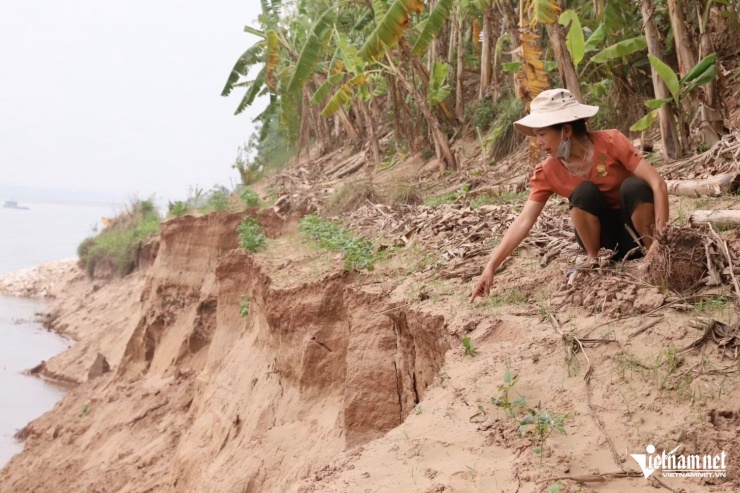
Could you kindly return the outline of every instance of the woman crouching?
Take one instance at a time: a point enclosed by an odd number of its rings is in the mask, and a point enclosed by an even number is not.
[[[532,101],[530,114],[514,123],[515,128],[521,133],[537,139],[537,145],[550,156],[537,165],[530,182],[531,191],[522,211],[505,233],[501,242],[493,251],[485,268],[471,295],[470,301],[489,294],[496,270],[529,233],[551,195],[556,194],[569,199],[571,218],[579,245],[587,252],[587,265],[595,263],[600,247],[616,251],[615,260],[620,260],[637,245],[628,227],[648,251],[654,246],[653,235],[655,231],[662,231],[667,222],[669,211],[667,187],[663,179],[626,137],[618,130],[588,132],[586,120],[598,112],[599,107],[580,104],[567,89],[553,89],[542,92]]]

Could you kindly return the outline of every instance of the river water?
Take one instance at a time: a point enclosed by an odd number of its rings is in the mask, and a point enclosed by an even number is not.
[[[45,302],[38,300],[0,297],[0,469],[6,464],[12,456],[22,450],[23,445],[13,437],[16,431],[51,408],[64,394],[64,389],[37,378],[22,373],[69,347],[72,342],[45,330],[36,321],[36,314],[45,309]],[[18,202],[29,210],[0,208],[0,276],[15,271],[51,261],[76,257],[76,246],[85,238],[93,234],[92,228],[98,225],[102,217],[114,215],[113,206],[69,205]]]

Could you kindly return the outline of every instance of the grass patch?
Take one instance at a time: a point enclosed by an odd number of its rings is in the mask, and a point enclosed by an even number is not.
[[[465,197],[469,191],[470,188],[468,184],[464,184],[460,189],[454,191],[448,192],[439,196],[433,197],[425,200],[424,205],[434,206],[438,206],[457,202],[460,198]]]
[[[152,199],[147,200],[137,200],[131,203],[124,212],[115,217],[107,227],[97,236],[85,239],[78,247],[78,256],[88,275],[93,278],[97,267],[107,266],[112,268],[117,275],[124,276],[133,271],[136,265],[136,257],[139,246],[142,242],[159,233],[161,219]]]
[[[341,214],[350,212],[358,208],[367,201],[374,203],[380,203],[380,198],[372,182],[368,180],[359,180],[346,184],[337,190],[327,203],[326,210],[329,214]]]
[[[388,199],[391,205],[418,205],[423,203],[423,199],[418,187],[408,182],[401,182],[391,188],[388,192]]]
[[[353,236],[345,227],[337,223],[326,220],[314,213],[303,218],[298,228],[309,237],[318,243],[321,248],[342,253],[345,259],[345,270],[352,271],[366,269],[372,271],[378,256],[372,243],[366,239]]]

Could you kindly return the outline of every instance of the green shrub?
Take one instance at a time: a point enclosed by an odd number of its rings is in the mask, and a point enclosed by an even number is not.
[[[345,269],[351,271],[365,269],[372,271],[377,257],[373,244],[364,238],[355,237],[342,225],[322,219],[316,213],[303,217],[298,228],[317,243],[320,247],[328,250],[341,252],[345,259]]]
[[[259,205],[260,201],[259,197],[257,193],[248,188],[244,187],[239,193],[239,197],[242,202],[248,207],[253,207]]]
[[[222,190],[215,190],[211,195],[208,200],[208,204],[209,208],[218,212],[225,211],[228,207],[228,200],[229,198],[228,193]]]
[[[181,217],[185,215],[190,212],[190,208],[187,202],[183,201],[176,201],[168,203],[168,216],[173,217]]]
[[[238,227],[237,231],[240,247],[246,251],[253,253],[265,248],[266,237],[256,219],[248,216],[244,216],[243,220]]]
[[[113,266],[118,276],[123,276],[129,273],[134,269],[139,245],[144,241],[157,234],[160,229],[160,217],[153,200],[135,201],[127,211],[115,217],[108,226],[98,236],[85,239],[78,247],[78,255],[81,263],[90,277],[94,275],[96,267],[104,264]]]
[[[494,104],[489,98],[484,98],[478,102],[478,103],[473,109],[470,115],[470,121],[474,127],[487,130],[495,119],[496,118]]]

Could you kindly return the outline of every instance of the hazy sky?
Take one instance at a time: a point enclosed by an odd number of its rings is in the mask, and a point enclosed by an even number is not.
[[[209,189],[215,184],[231,185],[239,176],[231,168],[238,146],[246,141],[252,129],[251,117],[260,112],[232,116],[243,90],[225,99],[219,96],[231,68],[241,53],[257,39],[243,32],[244,24],[253,24],[261,10],[259,0],[0,0],[0,186],[86,192],[100,192],[116,198],[157,196],[160,200],[184,198],[190,184]]]

